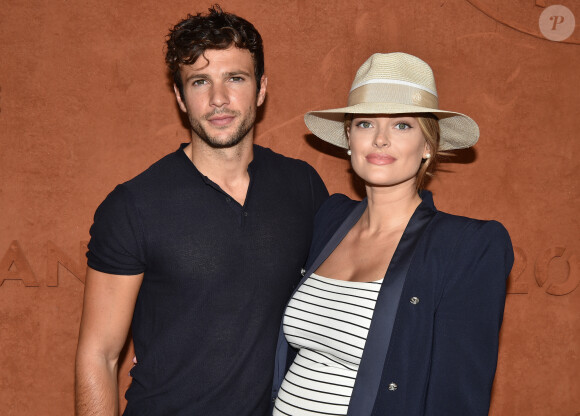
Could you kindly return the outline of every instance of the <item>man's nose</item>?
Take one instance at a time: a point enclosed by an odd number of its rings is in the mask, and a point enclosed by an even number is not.
[[[212,85],[210,93],[210,106],[221,107],[229,103],[229,97],[227,87],[220,83],[215,83],[217,84]]]

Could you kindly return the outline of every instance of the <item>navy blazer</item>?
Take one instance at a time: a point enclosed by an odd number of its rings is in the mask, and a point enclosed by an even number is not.
[[[423,191],[421,203],[411,218],[389,265],[379,294],[349,406],[348,415],[420,416],[425,415],[466,416],[487,415],[497,360],[499,336],[505,301],[506,280],[513,264],[513,251],[508,233],[499,222],[483,221],[446,214],[435,209],[430,191]],[[302,283],[330,254],[359,219],[367,205],[367,201],[353,201],[343,195],[335,194],[324,203],[316,216],[313,240]],[[287,370],[297,352],[287,343],[281,325],[278,341],[272,398],[274,402]]]

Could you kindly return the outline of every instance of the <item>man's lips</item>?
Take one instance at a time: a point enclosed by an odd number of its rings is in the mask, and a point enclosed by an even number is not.
[[[210,117],[207,119],[212,125],[219,126],[224,126],[230,123],[235,117],[234,115],[226,114],[220,114],[222,115],[217,115]]]
[[[396,158],[393,157],[389,155],[373,153],[366,156],[366,159],[369,163],[377,165],[385,165],[390,164],[396,161]]]

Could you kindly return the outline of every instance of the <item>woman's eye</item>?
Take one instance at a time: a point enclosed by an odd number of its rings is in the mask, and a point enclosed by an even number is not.
[[[395,125],[395,128],[401,130],[405,130],[410,128],[410,125],[406,123],[402,122],[400,122]]]
[[[362,121],[360,122],[359,122],[355,125],[358,127],[365,129],[372,127],[372,124],[370,122],[366,121]]]

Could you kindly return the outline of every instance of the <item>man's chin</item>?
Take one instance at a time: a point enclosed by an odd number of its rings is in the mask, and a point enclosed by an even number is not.
[[[192,127],[193,133],[197,136],[210,147],[216,149],[225,149],[234,147],[241,143],[248,135],[251,130],[244,122],[240,125],[234,126],[225,126],[222,128],[215,128],[214,126],[203,128],[199,125]]]
[[[207,144],[211,147],[215,149],[225,149],[232,148],[239,144],[239,140],[238,142],[229,142],[223,143],[211,141],[206,141]]]
[[[238,137],[239,136],[231,137],[226,137],[222,138],[205,136],[205,137],[200,136],[201,139],[208,145],[213,148],[218,149],[224,149],[231,148],[236,146],[244,140],[244,136]]]

